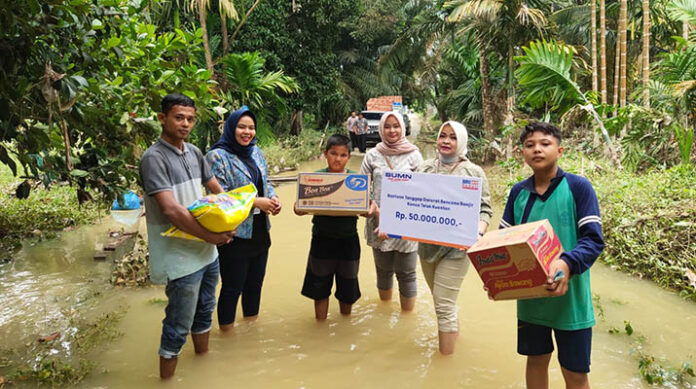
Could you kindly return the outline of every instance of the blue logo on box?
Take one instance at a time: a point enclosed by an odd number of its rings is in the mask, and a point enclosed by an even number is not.
[[[368,181],[366,175],[351,175],[346,178],[345,182],[347,187],[352,190],[357,191],[363,191],[367,189]]]

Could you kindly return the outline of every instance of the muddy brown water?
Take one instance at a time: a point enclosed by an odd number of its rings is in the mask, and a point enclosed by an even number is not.
[[[331,299],[329,319],[322,324],[314,321],[312,301],[300,295],[311,233],[311,216],[296,217],[291,209],[296,187],[291,184],[277,188],[285,209],[272,220],[272,245],[258,322],[241,321],[228,336],[213,329],[208,355],[195,357],[190,341],[184,348],[174,380],[167,386],[174,387],[326,388],[331,387],[524,388],[524,358],[516,354],[515,302],[489,302],[474,271],[467,273],[459,298],[461,333],[454,356],[443,357],[437,353],[437,330],[430,292],[419,273],[419,293],[414,313],[400,314],[398,304],[378,301],[371,250],[363,244],[359,279],[363,295],[348,318],[340,315],[336,301]],[[157,352],[164,306],[150,301],[165,298],[162,286],[133,289],[112,289],[108,284],[111,264],[93,261],[94,244],[106,241],[106,232],[116,226],[107,220],[100,224],[61,234],[60,238],[36,243],[21,250],[12,263],[0,265],[0,342],[9,347],[67,327],[70,307],[99,311],[127,307],[127,313],[117,327],[125,335],[113,342],[103,344],[88,356],[98,367],[79,387],[125,388],[160,387]],[[605,314],[594,329],[591,381],[594,388],[647,388],[638,371],[637,339],[642,336],[641,350],[656,357],[659,362],[673,366],[692,360],[696,352],[696,305],[652,284],[614,271],[599,262],[592,269],[593,290]],[[559,364],[553,358],[550,373],[551,387],[563,387]],[[321,160],[302,165],[303,172],[324,167]],[[629,337],[624,330],[624,321],[629,320],[636,333]],[[353,157],[349,166],[359,170],[360,157]],[[69,351],[70,345],[57,344],[57,352]],[[501,213],[498,207],[493,225],[497,225]],[[619,334],[610,334],[612,327],[621,330]],[[360,232],[365,224],[359,220]]]

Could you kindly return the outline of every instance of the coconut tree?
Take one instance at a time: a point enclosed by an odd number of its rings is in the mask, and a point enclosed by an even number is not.
[[[523,47],[524,55],[514,57],[520,66],[515,72],[519,85],[522,89],[523,103],[528,104],[532,107],[550,107],[550,110],[557,110],[562,113],[579,104],[582,109],[586,110],[597,123],[608,148],[612,160],[618,167],[620,163],[612,141],[601,119],[590,101],[571,76],[571,69],[573,65],[573,48],[562,43],[554,41],[537,40],[530,43],[528,47]]]
[[[460,22],[464,25],[459,31],[460,35],[472,33],[479,45],[482,101],[484,118],[484,131],[491,138],[494,134],[492,95],[490,84],[488,56],[490,52],[496,53],[506,62],[507,116],[506,121],[511,121],[515,100],[514,56],[518,47],[531,40],[543,36],[547,21],[544,13],[550,10],[530,7],[525,2],[518,0],[455,0],[445,4],[445,8],[451,9],[448,19],[453,22]],[[544,3],[537,1],[538,6],[548,6]]]
[[[214,65],[210,46],[209,35],[207,25],[207,12],[211,5],[211,0],[184,0],[188,7],[187,8],[193,13],[197,13],[203,34],[203,40],[205,55],[206,67],[212,74]],[[218,0],[218,7],[223,25],[223,46],[228,47],[227,38],[227,31],[226,22],[228,18],[232,20],[238,20],[238,15],[233,0]]]
[[[229,87],[224,95],[226,100],[234,105],[247,105],[253,110],[261,113],[268,103],[277,102],[279,98],[279,93],[296,93],[299,89],[294,78],[284,75],[284,71],[266,72],[264,68],[265,61],[257,51],[252,53],[229,54],[221,59],[225,76]]]

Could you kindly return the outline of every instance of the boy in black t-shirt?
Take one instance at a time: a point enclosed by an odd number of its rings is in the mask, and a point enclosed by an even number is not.
[[[315,215],[312,220],[313,225],[311,245],[303,287],[301,293],[315,301],[315,316],[318,321],[327,319],[329,302],[334,276],[336,280],[336,289],[335,296],[339,301],[341,315],[350,315],[352,308],[352,304],[359,299],[361,295],[358,282],[358,273],[360,253],[360,247],[357,229],[357,216],[333,216]],[[324,153],[328,167],[317,171],[335,173],[355,173],[345,167],[350,157],[349,138],[343,135],[335,134],[328,138]],[[294,212],[298,215],[308,214],[298,210],[295,203]]]

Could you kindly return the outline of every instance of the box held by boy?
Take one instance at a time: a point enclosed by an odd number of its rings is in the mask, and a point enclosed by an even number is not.
[[[298,173],[297,200],[297,209],[311,214],[341,216],[359,215],[369,211],[369,176],[364,174],[346,173]]]
[[[544,220],[488,232],[475,243],[467,252],[469,258],[479,274],[491,297],[496,300],[522,299],[548,296],[549,292],[545,288],[550,264],[564,251],[561,244],[549,222]]]

